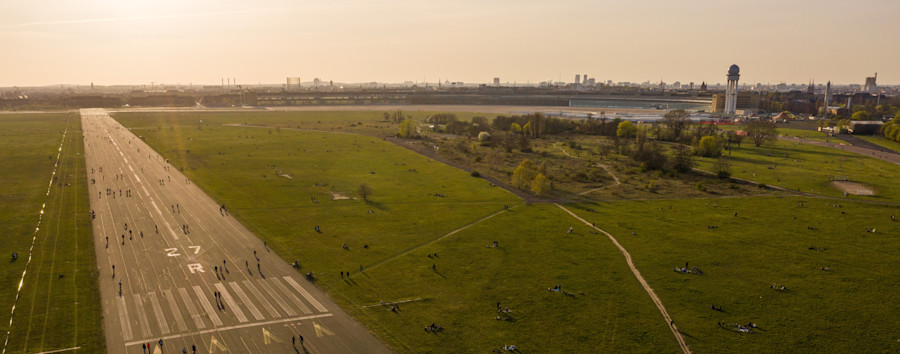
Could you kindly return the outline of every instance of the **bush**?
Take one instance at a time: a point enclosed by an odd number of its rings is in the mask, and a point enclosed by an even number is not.
[[[476,161],[474,162],[480,162],[482,161],[482,157],[480,156],[476,156],[474,160]]]
[[[702,182],[698,182],[696,185],[696,188],[701,191],[706,191],[706,187],[705,186]]]
[[[478,171],[474,170],[469,174],[473,177],[480,177],[480,173]]]

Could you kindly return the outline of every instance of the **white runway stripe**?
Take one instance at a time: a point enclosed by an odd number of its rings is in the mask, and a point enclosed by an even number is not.
[[[278,278],[272,278],[271,281],[275,286],[284,293],[287,298],[289,302],[292,302],[298,306],[304,314],[309,314],[313,312],[298,298],[291,292],[287,288]]]
[[[272,317],[277,318],[282,316],[277,311],[271,304],[253,285],[249,280],[243,280],[242,283],[251,293],[257,300],[258,302],[262,304],[264,308]]]
[[[213,322],[214,326],[222,326],[223,324],[216,313],[216,310],[213,309],[211,304],[203,292],[200,287],[195,285],[193,288],[202,306],[205,310],[211,321]]]
[[[221,296],[228,305],[226,311],[230,311],[235,314],[238,320],[242,323],[248,320],[239,306],[230,295],[225,287],[222,283],[216,283],[215,286],[221,294]]]
[[[288,276],[284,276],[285,281],[295,289],[311,304],[320,312],[327,312],[327,309],[319,302],[314,298],[304,289],[292,278]]]
[[[133,294],[135,302],[136,311],[139,318],[139,322],[141,326],[142,333],[145,337],[151,335],[149,328],[149,323],[145,313],[144,312],[144,308],[142,300],[140,294]]]
[[[123,336],[126,341],[132,339],[133,335],[130,324],[128,319],[127,306],[123,297],[118,297],[117,300],[118,311],[120,322],[122,328]]]
[[[289,316],[296,316],[297,313],[289,306],[287,306],[283,299],[275,292],[273,290],[265,280],[261,280],[257,282],[270,297],[274,299],[281,309],[285,311]]]
[[[242,300],[244,304],[249,310],[253,316],[257,320],[263,320],[264,318],[263,316],[254,304],[250,300],[247,296],[242,290],[236,282],[230,282],[229,284],[238,297]]]
[[[167,321],[156,296],[156,294],[153,290],[147,293],[150,300],[150,302],[162,333],[167,335],[170,331]]]
[[[188,310],[189,313],[195,324],[198,329],[204,329],[205,325],[193,302],[190,298],[187,292],[184,288],[179,288],[178,290],[181,297]]]
[[[164,292],[171,311],[172,315],[175,319],[177,326],[175,331],[187,331],[188,329],[185,322],[183,318],[180,310],[172,293],[171,289],[164,290]]]

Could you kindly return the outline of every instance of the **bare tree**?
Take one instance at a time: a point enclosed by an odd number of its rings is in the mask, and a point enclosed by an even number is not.
[[[669,140],[678,141],[681,137],[689,122],[689,113],[683,110],[674,110],[665,114],[661,122],[666,126],[669,137]]]
[[[373,191],[373,190],[366,182],[360,184],[357,191],[358,195],[363,198],[363,200],[367,202],[368,200],[367,198],[372,195]]]

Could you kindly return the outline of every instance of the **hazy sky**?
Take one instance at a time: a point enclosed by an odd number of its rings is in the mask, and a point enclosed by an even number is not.
[[[733,62],[742,67],[741,83],[817,82],[860,83],[877,71],[879,84],[900,83],[900,1],[896,0],[690,0],[540,1],[522,0],[432,1],[428,0],[362,1],[326,0],[2,0],[0,8],[0,86],[61,84],[129,84],[170,83],[219,84],[222,77],[235,77],[240,84],[283,83],[286,76],[347,82],[458,81],[483,84],[498,76],[505,82],[572,81],[575,74],[587,74],[602,81],[724,82],[727,69]]]

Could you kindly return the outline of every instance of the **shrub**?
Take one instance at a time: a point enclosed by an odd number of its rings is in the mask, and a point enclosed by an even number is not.
[[[478,171],[474,170],[469,174],[473,177],[480,177],[480,173]]]

